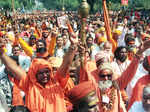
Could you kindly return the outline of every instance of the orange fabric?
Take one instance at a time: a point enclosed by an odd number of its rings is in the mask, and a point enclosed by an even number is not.
[[[34,59],[32,62],[31,66],[29,70],[28,75],[23,78],[17,83],[20,88],[25,92],[26,96],[26,103],[27,107],[32,111],[30,112],[50,112],[48,111],[55,112],[66,112],[66,105],[65,105],[63,89],[64,88],[66,83],[67,83],[69,77],[68,76],[64,78],[60,75],[62,74],[58,74],[58,72],[54,75],[52,71],[51,64],[49,64],[49,62],[43,59]],[[38,83],[36,79],[36,74],[39,69],[43,69],[41,68],[49,68],[51,71],[50,76],[50,80],[45,86],[45,88]]]
[[[96,62],[91,60],[89,61],[87,61],[86,68],[89,72],[94,71],[96,68],[97,70],[96,63]]]
[[[39,39],[41,36],[42,35],[40,31],[37,27],[36,25],[35,30],[35,32],[33,33],[37,34],[37,37],[35,38]]]
[[[134,58],[128,67],[118,79],[116,79],[116,83],[117,82],[120,89],[121,90],[123,90],[132,79],[134,76],[136,72],[138,66],[139,60],[135,58]],[[92,72],[91,75],[93,76],[93,80],[92,80],[95,86],[97,93],[98,96],[100,101],[101,101],[101,94],[98,88],[98,83],[100,79],[99,79],[100,77],[98,75],[98,70],[96,70]],[[119,111],[117,107],[120,106],[119,108],[121,111],[122,112],[122,108],[125,108],[124,103],[122,103],[122,100],[120,96],[121,94],[119,96],[119,92],[118,94],[116,90],[115,94],[119,97],[116,97],[114,104],[115,102],[114,106],[115,104],[115,109],[114,107],[112,111],[109,112],[117,112]],[[99,105],[99,109],[102,111],[99,112],[103,112],[101,109],[102,109],[101,106],[102,105]],[[117,102],[119,101],[120,103]],[[132,72],[131,70],[132,68]],[[124,80],[125,79],[127,80]],[[118,104],[120,105],[117,105]]]
[[[88,72],[91,72],[95,70],[96,69],[97,69],[95,61],[85,61],[84,67],[80,67],[80,75],[79,79],[80,83],[82,82],[91,80],[92,78],[89,74]]]
[[[74,32],[69,22],[67,22],[68,30],[70,33],[74,33]]]
[[[90,81],[86,81],[82,83],[81,83],[73,88],[73,89],[70,90],[68,96],[72,103],[76,103],[76,101],[77,101],[89,94],[91,92],[95,90],[95,88],[92,82]]]
[[[106,0],[103,0],[103,4],[104,18],[105,28],[107,36],[108,42],[109,40],[112,44],[112,52],[114,52],[117,47],[117,43],[112,37],[112,35],[111,31],[112,33],[110,25],[108,12],[106,2]]]
[[[128,101],[128,97],[126,92],[123,88],[123,90],[121,90],[121,95],[123,99],[124,102]]]
[[[104,37],[98,37],[98,44],[102,44],[100,43],[105,42],[108,40]]]
[[[68,111],[72,110],[73,106],[72,104],[66,95],[67,95],[70,90],[75,86],[74,83],[71,78],[69,78],[64,90],[65,96],[65,103],[67,108],[67,112]]]
[[[51,37],[50,43],[48,47],[48,51],[50,55],[51,56],[55,55],[54,54],[56,43],[56,37]]]
[[[4,36],[3,35],[2,31],[1,33],[0,31],[0,37]]]
[[[148,61],[148,62],[150,66],[150,56],[147,57]]]
[[[85,81],[88,81],[89,79],[87,72],[83,67],[80,67],[80,71],[79,82],[81,83]]]
[[[143,91],[143,89],[148,83],[149,85],[150,79],[149,73],[148,75],[141,77],[138,81],[133,89],[133,90],[130,101],[129,102],[127,110],[129,110],[134,103],[134,102],[138,101],[142,101],[142,96],[141,98]]]
[[[12,98],[12,105],[15,106],[20,105],[24,105],[23,97],[22,97],[20,93],[20,89],[18,87],[14,82],[15,81],[14,78],[8,75],[9,78],[13,83]]]
[[[126,87],[130,81],[131,81],[135,74],[140,60],[136,58],[134,58],[131,62],[130,64],[127,68],[122,74],[121,77],[118,78],[117,81],[119,85],[120,89],[121,90],[125,88],[126,88]],[[132,72],[131,70],[132,68]],[[125,79],[127,80],[124,80]]]
[[[24,105],[23,97],[22,97],[20,92],[21,92],[17,85],[15,83],[13,86],[13,95],[12,104],[13,106],[20,105]]]

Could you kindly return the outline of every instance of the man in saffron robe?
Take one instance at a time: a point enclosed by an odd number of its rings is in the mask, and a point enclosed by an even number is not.
[[[139,60],[141,56],[145,49],[146,50],[149,46],[150,48],[149,41],[145,42],[142,48],[137,51],[136,55],[129,66],[128,67],[122,74],[120,78],[114,79],[115,73],[113,71],[112,67],[110,63],[104,63],[100,65],[97,69],[90,74],[94,77],[93,84],[94,82],[95,86],[99,100],[100,100],[99,105],[100,112],[116,112],[120,111],[122,112],[126,112],[125,106],[122,100],[121,93],[120,95],[120,90],[124,89],[134,76],[134,75],[136,72],[138,66]],[[131,70],[132,68],[132,72]]]
[[[26,75],[26,72],[16,65],[16,63],[12,60],[5,54],[3,49],[0,50],[1,52],[0,58],[1,58],[6,66],[15,74],[14,76],[16,79],[16,84],[25,92],[26,96],[26,106],[33,112],[50,112],[48,111],[55,112],[67,112],[66,107],[64,99],[64,94],[63,90],[69,78],[69,75],[67,75],[69,67],[73,59],[75,53],[77,49],[76,46],[77,42],[77,38],[73,39],[72,37],[70,40],[72,44],[65,56],[62,64],[55,74],[53,74],[52,68],[50,63],[47,61],[43,59],[39,58],[35,58],[32,62],[31,66],[29,70],[28,75]],[[2,47],[2,42],[1,45]]]
[[[68,97],[70,100],[74,105],[74,107],[72,111],[70,112],[99,112],[99,109],[97,104],[98,102],[98,98],[96,94],[95,88],[92,82],[90,81],[86,81],[84,82],[83,82],[71,89],[68,93]]]

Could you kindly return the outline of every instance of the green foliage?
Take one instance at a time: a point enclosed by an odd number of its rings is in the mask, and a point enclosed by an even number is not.
[[[39,8],[53,9],[62,10],[62,9],[64,6],[66,10],[77,10],[82,0],[14,0],[14,7],[16,9],[20,8],[21,10],[23,6],[26,10],[36,9]],[[137,9],[141,8],[150,9],[150,0],[129,0],[129,3],[128,8],[132,9],[135,8],[139,8]],[[88,2],[93,8],[92,10],[95,12],[101,9],[102,9],[102,0],[87,0]],[[107,0],[108,5],[110,9],[115,10],[117,10],[121,8],[122,7],[121,4],[121,0]],[[8,10],[12,10],[12,2],[13,0],[0,0],[0,7],[5,9]],[[38,1],[42,3],[42,5],[38,6],[36,7],[38,8],[35,8],[35,5],[38,5],[34,3],[36,2],[34,1]]]
[[[34,0],[0,0],[0,7],[5,9],[8,10],[12,10],[12,4],[14,4],[14,8],[16,9],[21,8],[24,6],[24,8],[29,9],[31,9],[35,4]]]

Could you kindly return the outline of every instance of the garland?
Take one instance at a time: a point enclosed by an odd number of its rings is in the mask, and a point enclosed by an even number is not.
[[[109,103],[105,103],[101,101],[101,105],[103,112],[110,112],[112,109],[114,104],[115,98],[116,97],[115,90],[116,90],[115,87],[112,87],[106,91],[101,91],[101,100],[103,95],[104,96],[105,96],[109,97]]]

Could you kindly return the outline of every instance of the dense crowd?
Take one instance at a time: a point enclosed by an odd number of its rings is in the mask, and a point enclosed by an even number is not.
[[[112,37],[108,37],[106,29],[106,24],[104,20],[103,12],[94,14],[90,14],[86,20],[86,25],[83,29],[80,16],[75,12],[68,12],[38,13],[8,16],[0,13],[0,57],[1,61],[0,66],[0,112],[128,112],[150,112],[150,75],[150,16],[140,11],[130,10],[125,11],[109,11],[109,18]],[[86,40],[84,44],[83,38]],[[83,37],[85,32],[85,38]]]

